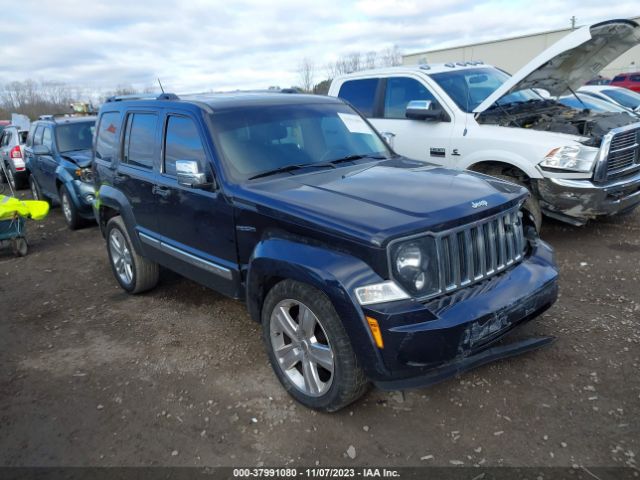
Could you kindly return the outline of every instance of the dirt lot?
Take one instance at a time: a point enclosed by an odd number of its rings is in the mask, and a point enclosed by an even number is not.
[[[55,207],[45,222],[29,224],[30,255],[15,259],[8,248],[0,251],[0,465],[374,465],[381,466],[473,464],[528,466],[636,466],[640,450],[640,212],[620,219],[609,219],[578,229],[547,220],[543,237],[556,247],[562,274],[560,300],[546,315],[525,327],[526,332],[558,336],[557,342],[548,349],[488,366],[431,388],[401,394],[372,391],[358,403],[335,415],[318,414],[297,405],[282,391],[266,360],[257,325],[250,320],[243,306],[169,272],[163,272],[160,287],[145,295],[130,297],[117,286],[109,268],[104,244],[96,226],[73,232],[66,229],[60,209]],[[346,454],[351,445],[355,450],[354,460]]]

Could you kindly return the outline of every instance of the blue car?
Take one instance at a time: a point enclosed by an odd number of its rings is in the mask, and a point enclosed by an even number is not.
[[[359,113],[341,99],[291,93],[236,93],[180,97],[170,94],[148,99],[113,98],[101,107],[94,148],[95,210],[115,279],[125,291],[136,295],[158,284],[161,265],[228,296],[245,302],[251,317],[261,324],[267,357],[284,389],[305,407],[334,412],[359,398],[371,384],[391,390],[429,385],[488,362],[526,352],[550,343],[552,337],[539,337],[498,344],[509,331],[543,313],[557,297],[557,270],[552,248],[538,237],[534,220],[522,207],[529,193],[519,185],[468,171],[455,171],[398,156]]]
[[[76,229],[87,222],[95,220],[92,207],[94,196],[93,179],[91,166],[93,134],[96,120],[95,116],[53,116],[47,119],[34,122],[31,126],[24,149],[27,168],[29,172],[29,184],[34,199],[44,200],[60,204],[67,224],[70,229]]]

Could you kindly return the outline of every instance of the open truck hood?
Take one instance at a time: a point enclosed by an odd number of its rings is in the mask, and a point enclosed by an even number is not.
[[[483,101],[473,112],[481,113],[490,107],[501,98],[514,92],[526,89],[535,88],[547,90],[552,97],[557,97],[577,89],[599,73],[605,67],[629,49],[640,43],[640,26],[632,20],[611,20],[580,28],[569,34],[541,53],[517,72]]]

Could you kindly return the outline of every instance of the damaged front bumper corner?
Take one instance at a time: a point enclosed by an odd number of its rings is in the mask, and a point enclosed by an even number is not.
[[[628,211],[640,205],[640,171],[632,176],[603,183],[595,183],[591,180],[573,179],[543,178],[537,181],[537,189],[539,193],[541,206],[543,210],[547,215],[576,224],[584,224],[589,220],[599,216],[606,216]]]

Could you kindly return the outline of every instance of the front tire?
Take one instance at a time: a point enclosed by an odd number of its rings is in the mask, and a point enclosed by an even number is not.
[[[122,288],[130,294],[137,294],[151,289],[157,285],[159,277],[159,269],[158,264],[143,257],[134,250],[127,230],[121,217],[117,216],[110,219],[106,226],[107,249],[110,262],[114,276]]]
[[[323,293],[308,285],[290,280],[283,280],[270,290],[264,302],[262,312],[263,338],[272,367],[282,385],[293,398],[309,408],[329,412],[337,411],[355,401],[365,393],[368,387],[368,382],[359,366],[346,331],[331,302]]]
[[[82,219],[79,215],[76,207],[71,198],[68,188],[64,185],[60,186],[59,194],[61,207],[65,221],[70,230],[75,230],[79,228],[83,223]]]
[[[529,196],[523,205],[523,209],[529,214],[535,226],[538,233],[541,231],[542,225],[542,213],[538,198],[534,196],[534,193],[530,187],[517,178],[499,173],[488,172],[488,174],[495,177],[518,185],[529,190]]]

